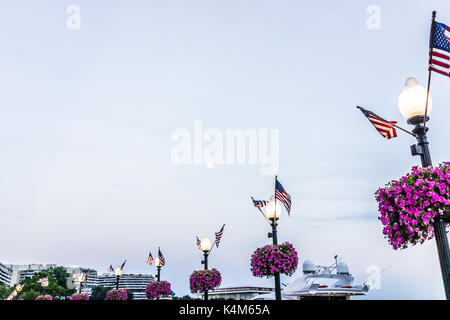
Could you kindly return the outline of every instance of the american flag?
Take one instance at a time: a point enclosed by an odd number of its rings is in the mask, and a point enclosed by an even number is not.
[[[152,265],[153,261],[154,263],[154,258],[152,256],[151,252],[149,252],[149,257],[148,255],[147,263],[148,265]]]
[[[215,237],[216,247],[218,247],[220,243],[221,237],[222,237],[225,224],[224,224],[220,230],[220,231],[215,233]]]
[[[384,138],[389,139],[397,137],[397,134],[395,128],[392,124],[397,124],[397,121],[392,121],[388,122],[380,118],[374,114],[372,112],[361,107],[358,107],[367,118],[373,125],[376,129]]]
[[[112,265],[110,265],[107,271],[110,272],[114,272],[114,269]]]
[[[254,207],[261,208],[266,206],[269,202],[264,200],[254,200],[252,197]]]
[[[449,27],[442,23],[434,22],[433,41],[431,51],[431,64],[429,70],[439,73],[446,76],[450,77],[450,27]]]
[[[46,278],[42,278],[37,281],[40,282],[41,286],[43,287],[47,287],[49,283],[48,278],[49,277],[44,277]]]
[[[289,194],[286,192],[281,184],[277,179],[276,181],[276,185],[275,198],[281,201],[286,209],[288,214],[289,216],[290,214],[291,202],[291,198]]]
[[[120,267],[120,271],[121,269],[123,272],[124,265],[125,267],[126,260],[125,260]]]
[[[197,235],[196,237],[198,250],[199,248],[201,251],[201,241],[198,237]]]
[[[161,266],[164,266],[165,264],[165,259],[161,251],[160,252],[160,248],[158,248],[158,258]]]

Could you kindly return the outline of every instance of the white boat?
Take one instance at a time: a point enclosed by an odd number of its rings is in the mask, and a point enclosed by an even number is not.
[[[293,281],[281,290],[281,294],[282,300],[349,300],[351,296],[364,295],[368,294],[369,286],[365,284],[357,285],[353,285],[354,277],[349,273],[349,269],[347,264],[343,262],[337,262],[332,266],[316,266],[311,260],[306,260],[303,264],[303,276]],[[275,300],[275,292],[258,295],[252,300]],[[337,272],[333,273],[334,269]]]

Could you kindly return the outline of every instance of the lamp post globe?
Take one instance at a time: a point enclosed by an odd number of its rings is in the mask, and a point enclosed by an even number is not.
[[[418,124],[423,123],[427,98],[427,92],[426,88],[420,85],[417,79],[413,77],[409,77],[405,82],[405,86],[401,92],[398,98],[398,106],[401,113],[408,123],[414,125]],[[432,99],[431,94],[428,95],[427,117],[431,113],[432,109]]]
[[[120,277],[121,276],[123,272],[121,268],[117,268],[115,271],[115,273],[116,277]]]
[[[282,208],[279,201],[277,203],[275,200],[272,196],[269,202],[266,206],[265,209],[267,218],[272,221],[280,218],[282,210]]]
[[[207,252],[211,250],[212,244],[210,240],[208,239],[207,235],[204,235],[203,239],[201,240],[201,244],[200,244],[202,252]]]

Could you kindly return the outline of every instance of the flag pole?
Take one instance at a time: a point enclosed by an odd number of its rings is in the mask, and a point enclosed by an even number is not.
[[[210,253],[214,247],[214,246],[216,242],[216,240],[214,240],[214,241],[211,248],[208,252],[208,257]]]
[[[396,124],[391,123],[393,122],[388,121],[371,111],[365,109],[359,106],[356,106],[358,109],[367,111],[368,112],[381,120],[391,124],[393,126],[415,137],[417,136],[413,133],[401,127]]]
[[[264,216],[265,220],[269,223],[270,226],[271,224],[271,223],[268,219],[267,217],[262,211],[260,207],[257,207],[260,213]],[[252,201],[254,201],[254,199],[255,198],[251,197]]]
[[[427,92],[425,109],[424,124],[423,122],[424,131],[426,132],[427,111],[428,107],[429,96],[430,90],[431,77],[432,69],[431,71],[432,61],[432,57],[434,38],[434,31],[436,15],[436,11],[432,11],[432,21],[430,34],[429,55],[429,70],[428,81]]]
[[[275,217],[276,215],[276,195],[277,179],[277,175],[275,175],[275,181],[274,196],[274,203]],[[274,219],[274,224],[276,223],[276,219]]]

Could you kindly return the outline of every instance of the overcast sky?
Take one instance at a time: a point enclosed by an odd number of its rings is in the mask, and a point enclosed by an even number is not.
[[[391,267],[381,275],[381,289],[371,291],[367,298],[442,299],[444,295],[435,241],[401,251],[394,251],[383,237],[373,193],[390,180],[400,177],[421,160],[410,155],[409,146],[416,141],[400,132],[398,139],[384,140],[354,106],[361,105],[405,126],[396,101],[407,77],[415,76],[422,84],[426,84],[429,29],[432,9],[438,10],[437,21],[450,24],[449,1],[320,1],[294,0],[278,1],[198,0],[138,1],[112,0],[31,1],[3,0],[0,4],[0,87],[0,192],[1,238],[0,263],[49,263],[90,267],[104,273],[110,264],[117,265],[127,258],[126,273],[156,273],[156,267],[145,265],[149,249],[155,257],[158,245],[167,259],[161,277],[170,281],[177,296],[189,293],[189,273],[200,268],[201,252],[196,248],[195,237],[207,233],[211,239],[224,222],[226,226],[220,247],[213,250],[208,264],[222,271],[224,286],[252,285],[271,286],[274,281],[251,277],[249,258],[254,249],[267,243],[268,225],[251,203],[250,196],[265,200],[273,193],[273,176],[260,174],[260,165],[175,165],[171,159],[172,133],[179,127],[193,132],[194,120],[202,121],[204,129],[280,129],[279,178],[293,199],[291,218],[284,213],[279,222],[279,241],[291,241],[299,252],[300,264],[307,258],[319,264],[332,264],[335,253],[344,258],[359,284],[367,279],[367,266]],[[449,160],[450,79],[433,73],[432,83],[433,105],[429,136],[432,159],[435,164]],[[81,10],[81,30],[67,28],[67,6],[76,4]],[[381,9],[380,29],[368,29],[366,9],[373,4]],[[302,275],[300,266],[293,278]],[[292,280],[282,276],[282,283]]]

